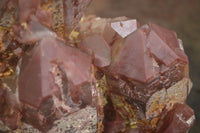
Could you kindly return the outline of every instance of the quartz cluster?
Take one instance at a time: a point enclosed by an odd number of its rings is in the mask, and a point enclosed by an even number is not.
[[[150,23],[142,26],[136,20],[125,17],[112,18],[101,18],[94,16],[82,16],[84,10],[92,0],[1,0],[0,3],[0,116],[0,130],[21,133],[33,132],[38,133],[44,132],[53,133],[58,132],[99,133],[184,133],[188,131],[193,124],[195,118],[193,110],[185,104],[186,98],[190,91],[192,84],[189,78],[188,59],[184,52],[182,41],[178,39],[176,33],[172,31],[155,24]]]

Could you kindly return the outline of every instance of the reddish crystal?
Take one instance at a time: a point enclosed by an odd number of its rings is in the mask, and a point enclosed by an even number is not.
[[[188,61],[187,57],[184,52],[180,46],[176,35],[175,32],[169,30],[154,24],[149,24],[149,25],[145,27],[148,28],[144,30],[150,30],[149,33],[147,33],[149,37],[148,36],[149,40],[147,46],[148,47],[150,48],[150,52],[161,62],[168,66],[174,62],[176,60],[180,60],[186,63],[188,63]]]
[[[13,130],[17,129],[19,125],[20,117],[21,117],[20,115],[20,111],[18,103],[17,103],[15,95],[10,91],[5,88],[1,85],[1,80],[0,83],[0,113],[1,111],[0,116],[0,121],[1,121],[8,127]]]
[[[124,76],[132,80],[141,82],[146,83],[151,79],[155,77],[158,72],[156,68],[157,65],[162,64],[166,66],[168,66],[178,60],[182,61],[186,63],[188,62],[186,55],[185,55],[183,50],[179,47],[178,40],[175,35],[174,32],[171,31],[156,25],[148,24],[150,25],[145,25],[140,28],[128,36],[125,40],[118,42],[115,43],[115,46],[113,46],[114,52],[113,56],[115,56],[115,58],[113,64],[112,64],[110,69],[111,73],[116,74],[120,74],[118,75]],[[156,64],[155,60],[159,63],[156,65],[155,62]],[[114,50],[116,49],[117,46],[118,50]],[[178,50],[178,54],[176,53]],[[183,55],[181,56],[178,55]]]
[[[92,128],[92,132],[122,132],[132,133],[137,132],[170,132],[174,133],[185,132],[191,127],[195,118],[194,113],[188,106],[179,103],[184,103],[191,87],[188,71],[188,59],[184,52],[181,40],[177,39],[177,33],[154,24],[148,24],[140,27],[137,21],[122,17],[112,19],[93,16],[83,17],[81,20],[82,12],[92,0],[0,0],[0,61],[0,74],[6,77],[1,79],[4,84],[0,83],[0,129],[2,123],[12,129],[20,128],[19,121],[26,123],[44,132],[57,132],[62,129],[72,132],[84,132],[83,128],[87,130]],[[12,74],[16,67],[17,62],[23,53],[21,65],[19,61],[20,72],[10,77],[6,76]],[[74,46],[74,48],[66,45],[68,44]],[[18,85],[12,84],[17,81]]]
[[[52,27],[53,23],[53,19],[51,14],[50,11],[46,11],[42,9],[38,9],[36,13],[36,16],[41,23],[48,26],[48,27]]]
[[[149,56],[146,45],[146,41],[144,40],[147,40],[145,33],[141,30],[139,29],[133,33],[124,40],[124,42],[116,43],[118,45],[123,45],[119,48],[120,50],[115,53],[117,55],[114,55],[116,59],[114,61],[113,65],[111,65],[111,73],[116,74],[118,74],[134,80],[137,81],[142,82],[146,82],[150,79],[154,77],[153,65],[153,61],[151,57]]]
[[[189,128],[193,125],[195,118],[193,110],[188,106],[184,104],[176,103],[178,104],[175,104],[172,110],[168,112],[164,119],[161,119],[159,123],[157,123],[161,125],[161,126],[158,131],[158,133],[183,133],[187,132]]]
[[[37,42],[43,38],[49,36],[56,37],[57,35],[47,27],[46,27],[40,23],[37,19],[38,18],[32,17],[34,18],[31,18],[29,22],[25,24],[25,27],[21,25],[14,25],[13,27],[14,31],[17,41],[19,41],[21,43],[29,44],[33,44]]]
[[[19,3],[19,17],[20,23],[26,22],[30,19],[31,15],[33,15],[36,11],[39,6],[40,2],[40,0],[20,0]]]
[[[35,107],[39,107],[46,97],[52,96],[58,89],[57,85],[56,85],[51,72],[51,63],[55,62],[59,64],[64,66],[64,69],[68,79],[69,80],[74,84],[72,85],[76,86],[82,84],[82,83],[91,81],[91,74],[90,76],[91,68],[91,64],[90,59],[88,56],[76,49],[66,46],[58,41],[54,39],[47,37],[48,38],[44,38],[34,50],[32,55],[26,55],[30,57],[28,57],[24,58],[24,64],[22,64],[22,68],[23,68],[20,73],[19,80],[19,96],[20,100],[24,103],[29,104]]]
[[[82,20],[79,24],[80,28],[80,33],[81,39],[83,39],[89,36],[93,36],[93,35],[97,34],[103,37],[106,42],[110,45],[117,39],[122,38],[120,35],[118,35],[115,29],[116,26],[117,28],[118,22],[126,22],[125,20],[129,19],[126,17],[119,17],[111,19],[109,18],[102,18],[94,16],[88,16]],[[135,28],[128,31],[130,35],[130,32],[135,30]],[[120,28],[123,29],[123,33],[128,29]],[[112,23],[114,23],[114,27],[112,29]],[[130,24],[129,26],[131,27]]]
[[[104,37],[102,37],[98,35],[92,35],[94,36],[90,36],[85,39],[79,44],[79,48],[86,52],[87,53],[91,56],[94,57],[94,64],[98,67],[102,68],[110,65],[111,59],[111,51],[110,47],[107,43],[103,38]]]
[[[134,20],[129,20],[114,22],[111,23],[111,27],[122,37],[124,38],[126,37],[133,32],[139,28],[139,24],[138,24],[137,20],[133,19]]]

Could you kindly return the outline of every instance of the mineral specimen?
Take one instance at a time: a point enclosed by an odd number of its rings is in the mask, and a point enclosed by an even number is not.
[[[101,36],[97,35],[93,35],[93,36],[88,37],[82,41],[82,43],[78,45],[80,48],[81,49],[87,53],[91,56],[94,56],[94,65],[100,68],[102,68],[110,65],[111,61],[111,52],[110,47],[107,43]]]
[[[195,118],[194,113],[192,109],[186,105],[178,103],[176,103],[171,111],[170,111],[166,114],[161,114],[165,116],[162,120],[161,118],[160,121],[158,124],[158,133],[175,133],[180,132],[178,133],[183,133],[187,132],[189,127],[193,124]]]
[[[52,38],[47,38],[42,39],[39,44],[34,47],[32,51],[24,55],[22,62],[21,69],[19,77],[19,87],[19,99],[22,104],[24,109],[22,112],[24,120],[40,129],[41,128],[49,127],[48,125],[52,124],[54,120],[60,118],[64,114],[66,115],[75,111],[79,109],[87,106],[92,104],[92,93],[95,93],[92,88],[93,84],[92,81],[91,66],[91,62],[90,57],[85,54],[81,52],[77,49],[66,46],[58,41]]]
[[[149,24],[143,26],[134,32],[124,39],[118,41],[113,45],[112,54],[113,59],[107,74],[107,82],[111,93],[111,97],[114,105],[116,109],[121,114],[129,121],[130,126],[141,126],[137,121],[144,121],[144,118],[151,125],[149,130],[153,130],[154,126],[156,126],[157,121],[159,118],[161,113],[164,108],[170,109],[174,103],[184,103],[190,89],[190,81],[188,77],[188,62],[187,58],[179,44],[178,40],[175,33],[171,31],[154,24]],[[129,105],[136,115],[131,118],[132,112],[128,106]],[[119,106],[118,103],[122,103]],[[143,125],[147,125],[146,123]]]
[[[195,119],[193,110],[184,103],[190,91],[192,84],[189,78],[188,60],[183,48],[182,41],[178,39],[176,33],[172,31],[155,24],[147,24],[142,26],[134,19],[130,19],[126,17],[110,18],[101,18],[94,16],[82,16],[84,10],[92,0],[1,0],[0,3],[0,107],[0,130],[8,132],[25,133],[29,132],[40,133],[44,132],[53,133],[57,132],[60,133],[81,133],[116,133],[120,132],[125,133],[182,133],[187,132],[192,125]]]

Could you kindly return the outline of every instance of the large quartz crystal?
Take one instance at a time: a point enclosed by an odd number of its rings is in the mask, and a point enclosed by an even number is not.
[[[43,38],[33,50],[24,55],[22,62],[21,69],[18,81],[19,92],[19,99],[22,104],[24,109],[22,112],[25,122],[29,123],[36,126],[40,129],[47,128],[57,119],[65,115],[69,114],[87,106],[92,105],[93,100],[92,93],[94,93],[92,79],[91,68],[92,66],[90,57],[76,49],[65,45],[51,38]]]
[[[126,17],[110,18],[101,18],[94,16],[83,16],[83,11],[92,0],[1,0],[0,3],[0,116],[0,131],[22,133],[34,132],[35,133],[71,133],[122,133],[184,133],[188,131],[193,124],[195,118],[193,110],[185,104],[186,98],[190,91],[192,84],[189,78],[188,59],[184,52],[182,41],[178,39],[176,33],[172,31],[155,24],[147,24],[142,26],[134,19],[130,19]]]
[[[111,64],[108,70],[107,77],[107,81],[109,88],[111,92],[111,96],[114,105],[117,109],[129,122],[130,126],[139,126],[138,121],[142,121],[145,119],[152,129],[157,122],[163,109],[170,109],[174,103],[184,103],[188,94],[190,90],[190,81],[188,77],[188,61],[180,43],[177,38],[175,33],[171,31],[154,24],[149,24],[143,26],[134,32],[127,37],[115,43],[114,42],[112,54],[113,59]],[[132,110],[140,110],[139,112],[135,111],[135,116],[129,117],[134,114],[127,109],[127,114],[123,112],[127,108],[126,106],[131,106]],[[124,106],[116,104],[120,101]]]

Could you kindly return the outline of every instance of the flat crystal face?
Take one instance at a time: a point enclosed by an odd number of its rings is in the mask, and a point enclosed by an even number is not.
[[[125,76],[128,78],[138,81],[143,82],[147,82],[148,79],[154,77],[152,60],[151,56],[150,58],[147,52],[146,41],[146,37],[144,33],[138,30],[139,31],[137,31],[133,33],[124,40],[121,45],[122,45],[119,49],[114,58],[116,58],[115,61],[111,67],[111,73],[115,74],[114,73]],[[118,44],[115,45],[120,45],[120,43]]]
[[[88,56],[81,52],[76,49],[72,48],[68,46],[64,46],[64,44],[60,43],[54,39],[50,38],[44,38],[36,47],[33,52],[33,55],[28,55],[31,57],[24,58],[23,62],[22,60],[22,66],[25,60],[26,62],[26,66],[21,72],[19,78],[19,97],[22,102],[38,107],[40,106],[42,101],[44,101],[44,98],[51,96],[59,89],[55,83],[52,72],[51,71],[53,62],[54,63],[63,66],[63,69],[67,76],[68,81],[72,82],[73,85],[76,86],[81,84],[85,82],[90,82],[91,80],[91,74],[90,76],[91,68],[91,64],[90,59]]]
[[[80,49],[81,49],[87,53],[91,56],[94,56],[94,64],[98,67],[102,68],[104,67],[108,67],[110,65],[111,61],[111,49],[107,42],[104,39],[104,38],[98,35],[96,35],[88,37],[82,41],[79,45]]]
[[[184,53],[180,47],[179,48],[178,40],[173,32],[164,28],[161,27],[154,24],[148,24],[150,25],[145,25],[140,28],[134,32],[132,33],[126,38],[122,41],[114,44],[117,45],[112,47],[118,47],[118,49],[116,53],[114,53],[113,58],[115,58],[113,63],[111,66],[111,73],[121,75],[133,80],[141,82],[146,83],[151,79],[155,77],[158,73],[156,64],[168,66],[169,66],[175,62],[175,61],[180,60],[186,63],[188,62],[186,55]]]
[[[147,24],[142,26],[134,19],[130,19],[126,17],[108,18],[102,18],[92,15],[82,17],[84,10],[92,0],[2,0],[0,2],[0,114],[0,130],[8,132],[45,132],[49,133],[54,132],[71,132],[78,133],[82,132],[115,133],[122,132],[127,133],[134,132],[151,133],[156,132],[161,133],[186,132],[193,125],[195,118],[193,110],[184,103],[190,91],[192,84],[189,78],[188,59],[184,52],[182,41],[178,39],[175,32],[167,29],[155,24]]]
[[[176,104],[175,104],[172,110],[168,112],[168,114],[163,118],[165,119],[161,120],[159,124],[162,122],[163,123],[164,123],[160,129],[159,129],[158,133],[162,133],[175,132],[187,132],[189,127],[194,123],[195,118],[194,113],[192,109],[186,105],[178,103]]]
[[[133,32],[139,27],[139,25],[137,21],[138,20],[125,20],[127,21],[123,21],[115,22],[111,23],[111,26],[120,36],[124,38],[126,37]]]

